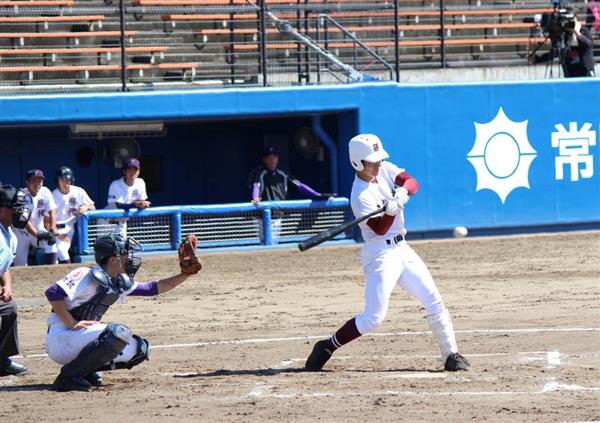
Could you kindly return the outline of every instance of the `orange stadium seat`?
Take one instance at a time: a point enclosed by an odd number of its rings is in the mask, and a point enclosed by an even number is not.
[[[20,16],[4,17],[0,17],[0,23],[27,23],[50,22],[73,22],[96,21],[100,22],[105,20],[107,18],[103,15],[84,15],[82,16],[30,16],[24,17]]]
[[[42,48],[20,49],[0,49],[0,56],[19,55],[68,54],[104,53],[110,52],[115,53],[122,51],[120,47],[90,47],[68,48],[54,48]],[[153,53],[163,53],[168,50],[168,47],[162,46],[136,46],[134,47],[126,47],[125,51],[129,53],[138,53],[142,52]]]
[[[18,66],[0,67],[0,72],[8,73],[19,72],[62,72],[85,71],[102,71],[121,70],[121,65],[74,65],[72,66]],[[126,70],[138,70],[161,69],[177,69],[182,70],[195,69],[200,65],[197,63],[162,63],[160,64],[132,64],[126,65]]]
[[[32,38],[74,38],[97,37],[118,37],[121,35],[121,31],[90,31],[88,32],[53,32],[41,33],[37,32],[33,33],[22,32],[0,33],[0,38],[9,39],[21,38],[25,39]],[[126,31],[125,33],[126,37],[133,37],[136,33],[136,31]]]
[[[51,66],[16,66],[0,67],[0,74],[5,73],[23,73],[28,75],[27,80],[32,81],[35,73],[42,73],[57,72],[62,74],[75,72],[82,75],[82,79],[87,80],[90,78],[89,72],[117,72],[123,68],[117,64],[112,64],[108,65],[73,65]],[[126,71],[138,71],[138,77],[144,77],[144,70],[173,70],[182,71],[182,75],[187,71],[191,71],[190,79],[194,79],[196,75],[196,70],[199,66],[199,63],[161,63],[159,64],[129,64],[125,66]]]
[[[548,40],[544,38],[518,37],[511,37],[507,38],[485,38],[463,39],[447,39],[443,42],[448,45],[465,45],[496,44],[519,45],[528,44],[543,43]],[[428,46],[441,46],[441,40],[405,40],[399,42],[399,46],[413,46],[417,47]],[[267,43],[267,49],[280,50],[293,49],[303,45],[299,42],[293,43]],[[396,45],[393,41],[368,41],[363,43],[369,47],[392,47]],[[339,41],[331,42],[327,44],[329,48],[352,48],[356,45],[350,40],[345,42]],[[256,43],[250,44],[236,45],[232,46],[234,51],[255,51],[260,48]],[[231,46],[226,46],[225,50],[231,50]]]
[[[74,6],[75,2],[74,0],[9,0],[11,1],[2,0],[0,3],[0,7],[51,7]]]

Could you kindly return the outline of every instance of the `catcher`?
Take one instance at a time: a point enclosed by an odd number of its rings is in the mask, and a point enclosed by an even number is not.
[[[45,293],[52,307],[52,312],[48,320],[48,328],[46,340],[46,349],[50,358],[63,366],[53,385],[59,391],[89,391],[92,387],[102,385],[102,370],[129,369],[149,359],[150,347],[148,340],[133,333],[129,327],[118,323],[101,323],[102,318],[110,306],[117,302],[124,302],[124,296],[155,296],[169,291],[200,271],[202,264],[196,256],[197,240],[196,235],[190,235],[180,244],[178,253],[179,257],[180,273],[158,281],[134,282],[134,276],[141,264],[141,259],[138,255],[142,250],[141,245],[132,238],[114,234],[98,236],[94,245],[95,260],[98,266],[77,268],[48,288]]]

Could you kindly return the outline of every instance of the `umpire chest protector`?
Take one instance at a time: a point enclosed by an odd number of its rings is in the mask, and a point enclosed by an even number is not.
[[[122,294],[130,289],[133,285],[133,280],[126,274],[120,274],[115,278],[110,278],[101,267],[97,266],[90,271],[91,280],[100,286],[100,291],[89,300],[73,309],[69,312],[78,320],[91,320],[100,321],[102,317],[106,312],[110,306],[114,304]]]

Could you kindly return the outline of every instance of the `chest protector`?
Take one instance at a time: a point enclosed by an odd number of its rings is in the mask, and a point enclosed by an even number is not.
[[[100,291],[86,302],[69,311],[76,320],[90,320],[99,321],[109,308],[112,305],[116,302],[123,292],[128,291],[133,285],[133,279],[126,274],[120,274],[115,278],[111,278],[103,271],[101,267],[97,266],[90,271],[91,279],[101,287]]]

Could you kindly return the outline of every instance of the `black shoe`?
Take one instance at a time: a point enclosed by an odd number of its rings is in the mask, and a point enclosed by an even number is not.
[[[454,353],[447,357],[444,367],[445,371],[468,371],[470,367],[469,361],[464,357],[458,353]]]
[[[0,376],[5,376],[18,375],[16,376],[24,375],[28,372],[28,368],[8,358],[4,358],[0,366]]]
[[[306,361],[305,365],[305,369],[309,371],[320,371],[332,355],[332,352],[325,348],[327,341],[325,340],[321,340],[316,343],[310,355]]]
[[[83,391],[87,392],[91,390],[92,386],[87,380],[81,377],[76,376],[70,377],[59,374],[54,382],[54,386],[56,390],[61,392],[72,391]]]
[[[102,385],[103,380],[103,376],[101,372],[94,372],[84,376],[84,378],[90,385],[94,387],[98,387]]]

